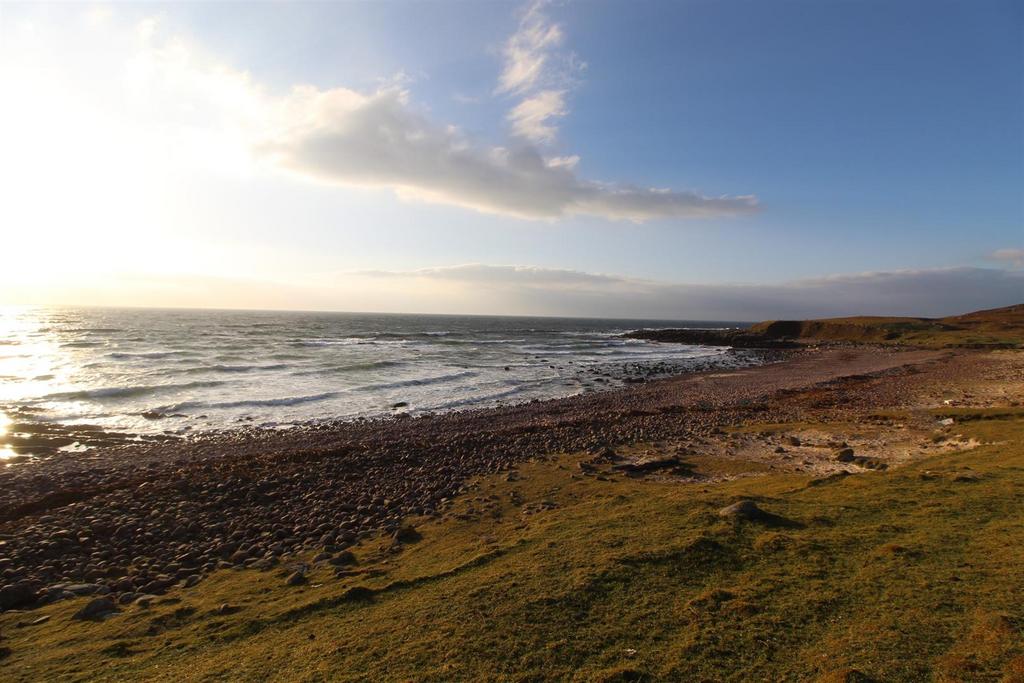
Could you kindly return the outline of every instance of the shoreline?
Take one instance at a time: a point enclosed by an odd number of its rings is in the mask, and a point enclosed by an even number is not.
[[[467,400],[465,404],[442,408],[418,407],[403,396],[400,401],[380,407],[377,413],[338,417],[324,416],[295,421],[257,421],[253,416],[242,416],[229,425],[191,423],[200,415],[170,414],[151,409],[122,413],[122,417],[142,417],[153,428],[139,431],[126,424],[104,424],[81,421],[47,419],[41,415],[47,410],[29,405],[0,406],[0,421],[5,415],[9,423],[0,432],[0,455],[6,450],[11,454],[0,457],[0,464],[37,466],[48,460],[74,460],[108,448],[137,446],[147,443],[182,443],[196,437],[207,438],[214,435],[265,430],[270,431],[318,428],[323,425],[334,426],[348,422],[383,419],[396,415],[418,416],[504,407],[530,402],[566,398],[585,393],[613,390],[658,379],[709,370],[731,370],[773,362],[780,357],[779,352],[767,349],[731,348],[720,352],[694,358],[626,362],[579,368],[573,381],[579,384],[577,394],[556,392],[545,398],[528,398],[509,401]],[[187,418],[184,423],[166,418]]]
[[[312,552],[338,553],[368,535],[394,532],[406,519],[441,515],[475,476],[514,471],[518,465],[562,452],[600,453],[616,448],[643,471],[646,444],[671,443],[673,448],[735,449],[721,437],[722,428],[750,423],[780,423],[813,416],[825,422],[919,402],[923,391],[940,405],[943,388],[984,378],[990,356],[985,352],[887,349],[866,347],[790,351],[782,362],[733,371],[688,373],[617,389],[537,402],[400,419],[368,420],[276,431],[240,432],[183,442],[114,448],[72,464],[10,468],[0,475],[0,571],[13,596],[3,607],[20,607],[67,597],[66,583],[81,583],[119,598],[162,592],[177,584],[193,585],[216,570],[232,567],[270,568],[286,558]],[[764,455],[768,467],[800,467],[773,451]],[[841,470],[864,471],[868,463],[843,463]],[[824,472],[839,470],[830,456]]]

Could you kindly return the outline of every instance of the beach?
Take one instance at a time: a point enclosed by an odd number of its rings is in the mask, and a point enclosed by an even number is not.
[[[694,453],[761,463],[763,471],[803,473],[820,476],[891,466],[936,452],[929,442],[931,420],[902,425],[874,441],[906,441],[908,452],[866,447],[850,435],[821,436],[816,447],[794,447],[779,434],[736,441],[722,431],[749,423],[822,422],[866,422],[887,410],[953,405],[985,406],[998,398],[991,392],[1020,390],[1023,366],[1016,355],[965,351],[822,347],[790,352],[777,362],[741,370],[690,373],[615,390],[506,407],[317,425],[284,431],[240,430],[173,442],[124,445],[5,469],[0,475],[0,515],[6,609],[66,597],[69,583],[125,601],[142,594],[161,593],[180,583],[191,585],[219,570],[235,567],[267,569],[304,553],[338,553],[368,536],[393,533],[408,519],[442,516],[474,477],[512,470],[526,462],[568,452],[602,456],[619,473],[687,478],[679,457]],[[859,460],[836,461],[833,445],[852,442]],[[966,446],[951,438],[943,448]]]

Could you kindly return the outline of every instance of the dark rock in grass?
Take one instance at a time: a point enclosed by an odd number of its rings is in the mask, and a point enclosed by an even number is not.
[[[849,668],[830,672],[826,674],[819,679],[822,683],[878,683],[876,679],[856,669]]]
[[[836,455],[836,460],[840,462],[852,462],[855,458],[854,449],[846,447],[839,450]]]
[[[614,470],[630,473],[644,473],[679,467],[681,463],[679,459],[673,456],[659,458],[636,463],[619,463],[612,466]]]
[[[104,615],[118,611],[113,599],[106,597],[98,597],[93,599],[77,612],[73,616],[74,619],[83,620],[97,619]]]
[[[403,543],[414,543],[420,540],[422,536],[414,526],[409,524],[401,526],[394,534],[393,538],[396,542]]]
[[[375,594],[373,590],[364,586],[355,586],[348,589],[342,594],[341,599],[344,601],[367,601],[372,600]]]
[[[307,583],[307,579],[303,571],[295,571],[287,578],[286,583],[289,586],[298,586]]]
[[[31,605],[36,602],[38,598],[38,594],[33,587],[27,584],[14,584],[0,588],[0,611]]]
[[[346,566],[356,564],[357,561],[353,553],[349,551],[343,551],[329,560],[329,564],[336,566]]]

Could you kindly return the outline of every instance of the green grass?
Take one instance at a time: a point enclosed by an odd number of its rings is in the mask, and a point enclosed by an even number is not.
[[[1024,348],[1024,303],[1014,306],[937,319],[919,318],[863,316],[797,321],[765,321],[752,326],[750,331],[773,337],[796,337],[826,341],[862,342],[901,346],[937,348],[967,347],[972,348]]]
[[[6,658],[0,661],[1,680],[244,680],[283,681],[434,680],[709,680],[793,680],[976,681],[1024,681],[1024,417],[1019,410],[943,411],[958,421],[954,430],[986,444],[972,451],[930,458],[905,468],[814,482],[807,477],[774,475],[703,485],[581,477],[571,454],[523,466],[520,482],[488,477],[458,501],[448,518],[418,523],[423,539],[392,555],[379,540],[356,549],[366,575],[337,580],[324,569],[314,569],[308,587],[286,587],[281,572],[221,571],[192,590],[174,592],[149,609],[131,608],[101,623],[71,621],[81,600],[0,617]],[[794,524],[774,527],[722,520],[716,510],[745,497]],[[546,502],[556,506],[525,516],[511,498],[513,492],[528,506]],[[51,614],[48,623],[18,628],[15,623]],[[239,609],[226,616],[215,612],[224,602]]]

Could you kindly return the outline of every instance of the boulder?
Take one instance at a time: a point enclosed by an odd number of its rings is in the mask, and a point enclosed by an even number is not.
[[[329,560],[329,564],[336,566],[346,566],[356,564],[356,559],[353,553],[349,551],[344,551]]]
[[[748,500],[742,500],[719,510],[718,515],[721,517],[754,520],[763,518],[766,514],[754,501]]]
[[[413,543],[420,540],[422,536],[414,526],[410,524],[404,524],[393,534],[394,541],[401,543]]]
[[[97,597],[88,602],[86,605],[73,615],[73,619],[84,620],[96,619],[104,615],[117,611],[117,607],[112,599],[108,597]]]
[[[35,603],[38,598],[37,592],[30,586],[26,584],[15,584],[5,586],[0,589],[0,611],[22,607]]]
[[[135,599],[133,603],[138,606],[144,608],[148,608],[153,602],[159,598],[159,596],[150,594],[139,594]]]

